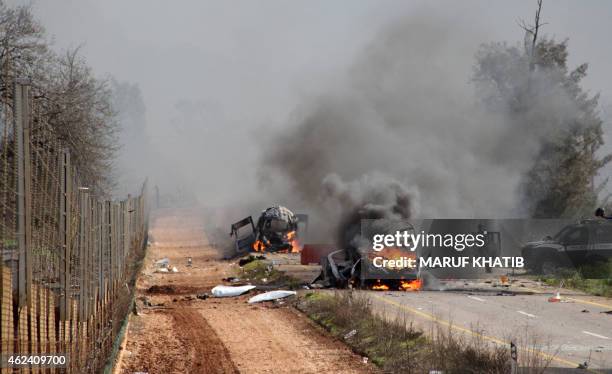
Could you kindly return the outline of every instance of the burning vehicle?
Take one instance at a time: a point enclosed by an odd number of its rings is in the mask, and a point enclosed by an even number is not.
[[[255,225],[251,215],[231,225],[231,230],[230,234],[235,240],[235,249],[238,254],[250,252],[283,252],[292,253],[299,252],[301,247],[298,238],[298,232],[302,232],[302,236],[307,232],[308,218],[307,214],[295,214],[286,207],[280,205],[276,205],[263,210]]]
[[[321,259],[322,272],[317,281],[325,286],[334,287],[356,286],[367,289],[387,291],[401,291],[418,290],[439,278],[479,278],[493,272],[488,265],[481,269],[472,267],[447,269],[434,267],[423,268],[420,259],[466,256],[470,257],[489,256],[497,257],[501,252],[501,232],[489,230],[497,226],[489,220],[463,219],[409,220],[367,219],[361,221],[359,231],[348,229],[348,236],[353,239],[343,241],[346,249],[331,252]],[[426,245],[410,242],[408,246],[402,247],[387,246],[378,251],[374,251],[369,239],[376,235],[394,234],[398,232],[406,233],[407,237],[414,238],[413,234],[418,233],[439,237],[452,233],[462,235],[468,233],[474,235],[479,234],[484,236],[485,246],[458,250],[444,246],[442,242]],[[386,262],[389,266],[380,266]]]
[[[419,273],[417,258],[417,253],[405,248],[388,247],[376,252],[372,251],[369,243],[364,238],[371,237],[372,233],[392,233],[398,231],[414,232],[414,227],[406,221],[371,220],[362,225],[360,234],[347,243],[346,249],[334,251],[321,259],[322,272],[315,281],[329,287],[337,287],[342,288],[351,286],[375,290],[393,290],[404,291],[419,290],[422,285]],[[376,260],[381,259],[397,261],[408,258],[414,259],[414,267],[391,268],[376,266]]]

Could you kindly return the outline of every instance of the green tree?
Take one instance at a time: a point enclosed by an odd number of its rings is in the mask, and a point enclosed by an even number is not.
[[[484,44],[477,53],[474,74],[474,80],[479,96],[489,109],[505,115],[512,124],[512,130],[524,136],[525,141],[534,143],[534,161],[532,167],[526,171],[519,191],[527,214],[535,218],[577,217],[592,214],[596,204],[600,187],[593,183],[600,169],[612,159],[611,155],[600,157],[598,151],[603,144],[602,121],[597,110],[599,95],[590,95],[582,89],[581,82],[587,73],[588,64],[583,64],[572,70],[567,67],[568,47],[567,39],[561,42],[537,36],[542,24],[540,19],[541,1],[539,1],[534,26],[529,27],[523,24],[526,34],[523,46],[510,46],[505,43]]]

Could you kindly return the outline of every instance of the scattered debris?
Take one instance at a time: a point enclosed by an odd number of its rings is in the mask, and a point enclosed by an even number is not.
[[[240,281],[240,279],[236,277],[230,276],[231,277],[223,278],[222,281],[223,281],[232,283]]]
[[[166,256],[166,258],[163,258],[155,262],[155,265],[162,268],[167,268],[169,265],[169,260]]]
[[[165,268],[160,268],[155,271],[157,273],[168,273],[168,269],[164,267]]]
[[[196,295],[197,300],[198,299],[205,300],[210,296],[208,294],[204,293],[205,294],[200,294]]]
[[[272,291],[263,293],[250,298],[247,303],[256,303],[266,301],[270,301],[274,300],[288,297],[293,295],[297,295],[295,291],[278,290],[276,291]]]
[[[353,337],[357,334],[357,330],[355,329],[352,330],[346,334],[344,335],[344,339],[347,340]]]
[[[561,302],[561,299],[560,292],[557,292],[555,296],[549,298],[548,301],[549,302]]]
[[[190,257],[188,257],[187,262],[187,266],[190,267],[192,266],[192,258]]]
[[[178,273],[178,269],[176,267],[172,267],[172,273]]]
[[[238,286],[232,286],[218,285],[212,289],[212,294],[216,297],[233,297],[238,296],[251,290],[257,287],[252,285]]]
[[[369,363],[368,362],[368,357],[364,357],[366,356],[362,357],[362,362],[365,364]]]

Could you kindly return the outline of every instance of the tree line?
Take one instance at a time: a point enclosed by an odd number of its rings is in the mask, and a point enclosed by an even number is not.
[[[513,131],[520,133],[524,140],[532,140],[538,143],[538,150],[532,166],[525,174],[518,192],[521,199],[525,215],[534,218],[570,218],[592,216],[596,206],[606,203],[606,198],[599,196],[608,179],[597,185],[595,179],[603,168],[612,158],[610,154],[600,154],[603,143],[603,123],[598,110],[599,94],[591,95],[581,87],[581,82],[587,74],[588,64],[584,63],[573,69],[568,68],[568,40],[558,41],[542,35],[542,0],[538,0],[533,24],[519,23],[525,32],[524,43],[514,46],[503,43],[484,44],[477,53],[474,71],[474,80],[479,96],[490,110],[501,112],[513,122]]]
[[[110,78],[98,78],[80,54],[78,47],[58,53],[51,49],[51,44],[42,25],[33,15],[30,6],[10,7],[0,0],[0,91],[3,102],[8,106],[12,105],[13,85],[17,79],[26,79],[30,82],[37,109],[37,114],[47,122],[57,136],[70,149],[72,161],[78,169],[83,182],[97,193],[104,195],[110,193],[113,183],[113,161],[119,148],[117,136],[118,128],[117,114],[112,105],[113,92]]]

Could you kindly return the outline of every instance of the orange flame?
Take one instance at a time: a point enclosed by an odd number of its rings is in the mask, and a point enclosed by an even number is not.
[[[377,280],[376,285],[375,283],[372,287],[372,290],[376,290],[385,291],[389,290],[389,286],[385,284],[381,283],[381,281],[379,280]]]
[[[266,247],[264,243],[262,241],[258,240],[256,240],[253,244],[252,246],[255,251],[260,252],[264,252]]]
[[[400,281],[400,287],[399,285],[400,290],[407,291],[417,291],[421,289],[422,283],[420,279],[416,279],[411,281],[403,280]]]
[[[301,252],[301,246],[297,238],[296,233],[295,231],[292,231],[287,234],[287,237],[291,244],[291,248],[290,253],[297,253]]]
[[[414,280],[400,280],[399,285],[397,289],[399,291],[419,291],[422,286],[422,282],[419,278]],[[392,284],[395,291],[395,281],[384,282],[380,280],[376,280],[376,283],[371,286],[371,290],[383,291],[387,291],[391,289]]]
[[[279,253],[297,253],[301,252],[302,247],[299,242],[295,231],[290,231],[292,232],[287,233],[287,238],[291,245],[291,248],[288,250],[279,251]],[[252,246],[253,250],[257,252],[265,252],[267,248],[266,244],[260,240],[256,240]]]

